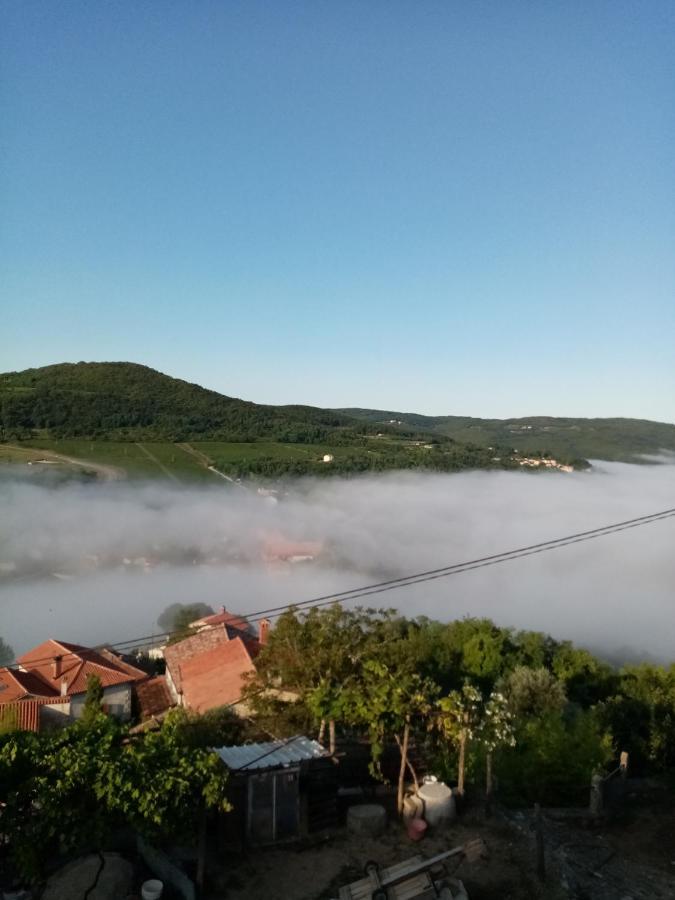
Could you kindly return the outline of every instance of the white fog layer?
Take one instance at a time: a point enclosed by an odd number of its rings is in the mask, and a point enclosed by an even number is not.
[[[203,601],[244,613],[304,600],[380,580],[460,562],[675,507],[675,465],[634,466],[596,462],[591,472],[574,474],[479,472],[452,475],[390,474],[377,477],[298,483],[290,495],[275,499],[233,488],[183,489],[156,484],[38,486],[13,480],[0,481],[0,635],[19,653],[49,637],[81,643],[116,642],[153,632],[158,614],[172,602]],[[612,654],[623,648],[668,660],[675,658],[675,518],[592,541],[372,597],[372,605],[394,606],[407,616],[426,615],[443,620],[467,615],[492,617],[499,624],[545,631]]]

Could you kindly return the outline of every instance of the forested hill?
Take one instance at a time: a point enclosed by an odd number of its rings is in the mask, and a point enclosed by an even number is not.
[[[342,413],[306,406],[266,406],[233,398],[163,374],[145,366],[123,362],[81,362],[74,364],[61,364],[0,375],[0,439],[12,440],[30,437],[33,432],[58,438],[79,437],[125,440],[163,440],[212,439],[230,441],[252,441],[262,438],[302,443],[325,440],[329,435],[333,442],[349,442],[353,436],[382,430]]]
[[[457,441],[496,446],[509,446],[520,452],[539,452],[559,457],[579,457],[634,462],[642,456],[675,451],[675,425],[645,420],[625,418],[562,418],[542,416],[500,420],[453,416],[434,417],[412,413],[354,408],[345,408],[335,412],[363,420],[377,426],[421,429],[427,432],[450,437]]]

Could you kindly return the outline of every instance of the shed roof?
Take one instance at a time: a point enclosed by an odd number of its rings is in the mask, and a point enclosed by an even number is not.
[[[227,767],[234,771],[245,769],[249,770],[277,768],[284,767],[312,759],[327,756],[327,752],[323,746],[316,741],[300,735],[288,740],[257,743],[219,748],[215,750]]]

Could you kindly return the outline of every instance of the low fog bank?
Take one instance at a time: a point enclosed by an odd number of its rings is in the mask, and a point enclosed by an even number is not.
[[[374,581],[479,557],[675,506],[675,465],[635,466],[597,462],[589,474],[479,472],[445,475],[397,473],[359,479],[298,482],[292,493],[276,502],[242,490],[172,488],[158,484],[43,487],[6,480],[0,487],[0,633],[19,653],[49,636],[85,643],[122,640],[152,632],[158,614],[170,603],[200,600],[246,613],[338,591]],[[373,605],[392,605],[408,616],[423,614],[444,620],[466,615],[486,615],[503,625],[542,630],[613,655],[622,648],[664,659],[673,658],[675,518],[582,544],[372,597]],[[270,559],[269,547],[279,542],[314,542],[322,546],[315,560],[296,564]]]

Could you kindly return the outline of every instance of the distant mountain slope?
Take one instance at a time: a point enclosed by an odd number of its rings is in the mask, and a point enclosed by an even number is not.
[[[81,363],[61,364],[0,375],[0,400],[2,436],[7,439],[24,436],[33,430],[59,437],[77,436],[153,440],[179,440],[198,437],[237,441],[245,441],[263,437],[301,441],[319,440],[337,429],[371,431],[365,423],[338,412],[302,406],[266,406],[229,397],[163,374],[145,366],[125,362]]]
[[[537,451],[570,458],[578,457],[631,462],[639,461],[640,456],[657,454],[662,451],[675,451],[675,425],[644,420],[626,418],[586,419],[582,418],[530,417],[501,420],[450,416],[433,417],[412,413],[354,408],[346,408],[335,411],[377,425],[385,424],[389,427],[415,428],[447,436],[461,442],[471,442],[481,445],[513,447],[521,453]]]

